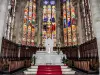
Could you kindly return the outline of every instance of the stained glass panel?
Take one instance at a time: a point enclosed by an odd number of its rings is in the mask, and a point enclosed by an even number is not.
[[[43,20],[42,33],[42,43],[44,47],[45,38],[46,39],[48,37],[52,38],[54,41],[54,46],[56,46],[56,11],[55,0],[47,0],[49,1],[45,0],[42,2],[44,3],[43,8]]]
[[[36,20],[36,5],[35,0],[33,1],[34,0],[29,0],[29,2],[28,0],[25,8],[24,11],[24,20],[23,29],[22,42],[23,45],[34,46],[34,42],[35,30],[35,26],[36,22],[35,24]]]
[[[69,0],[63,0],[63,5],[62,3],[63,7],[62,5],[63,13],[63,25],[64,39],[64,45],[67,46],[77,45],[77,41],[76,30],[77,30],[76,25],[76,21],[75,10],[73,6],[71,1]]]

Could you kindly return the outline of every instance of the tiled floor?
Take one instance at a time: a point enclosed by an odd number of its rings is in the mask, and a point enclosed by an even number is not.
[[[24,75],[23,71],[25,70],[21,70],[12,74],[0,74],[1,75]],[[75,75],[100,75],[98,74],[87,74],[80,71],[76,71]]]

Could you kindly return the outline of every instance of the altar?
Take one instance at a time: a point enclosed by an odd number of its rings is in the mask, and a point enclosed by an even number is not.
[[[54,43],[53,39],[49,38],[48,37],[45,41],[45,47],[46,49],[42,51],[37,51],[35,55],[32,55],[36,57],[36,65],[62,65],[62,58],[66,56],[61,52],[63,51],[60,51],[58,55],[58,52],[53,50],[53,47]]]
[[[62,63],[62,59],[65,55],[60,51],[59,55],[56,51],[51,52],[53,53],[48,53],[45,51],[37,51],[35,55],[36,59],[36,65],[64,65]]]

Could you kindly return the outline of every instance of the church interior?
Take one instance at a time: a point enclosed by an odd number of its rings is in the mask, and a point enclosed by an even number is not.
[[[99,75],[100,53],[100,23],[100,0],[0,0],[0,52],[0,75],[52,75]]]

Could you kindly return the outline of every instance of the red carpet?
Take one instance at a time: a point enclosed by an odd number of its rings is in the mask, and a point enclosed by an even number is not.
[[[61,67],[56,65],[42,65],[38,66],[38,68],[37,75],[62,75]]]

